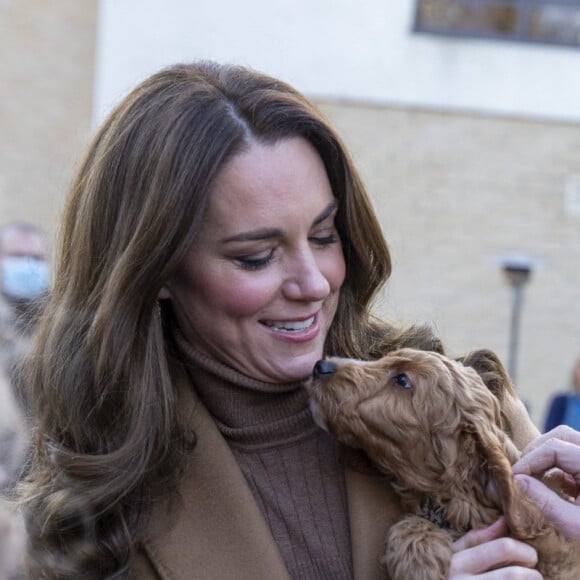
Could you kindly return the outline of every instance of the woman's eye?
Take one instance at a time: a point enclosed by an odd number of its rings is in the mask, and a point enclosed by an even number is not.
[[[410,381],[408,377],[405,373],[402,373],[395,375],[392,380],[396,385],[405,389],[409,389],[412,386]]]
[[[309,239],[313,242],[318,245],[323,246],[334,244],[338,242],[339,238],[336,232],[334,231],[328,235],[320,236],[313,236]]]
[[[252,270],[256,270],[261,268],[267,265],[273,259],[274,255],[274,249],[268,251],[266,255],[254,256],[242,256],[235,258],[241,265],[245,269]]]

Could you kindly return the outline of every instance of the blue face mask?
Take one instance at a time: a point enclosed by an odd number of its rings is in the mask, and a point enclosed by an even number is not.
[[[10,297],[20,299],[31,299],[38,296],[48,289],[49,279],[49,271],[48,264],[44,261],[26,257],[6,257],[1,260],[2,276],[2,289],[5,294]]]

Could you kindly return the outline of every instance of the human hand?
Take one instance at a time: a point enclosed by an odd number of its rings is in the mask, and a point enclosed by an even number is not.
[[[510,579],[527,580],[541,580],[542,576],[538,571],[534,569],[537,563],[537,554],[534,548],[507,536],[507,526],[504,519],[501,518],[489,527],[469,532],[453,543],[453,553],[448,576],[448,580],[466,580],[474,578],[481,580],[506,580]]]
[[[537,504],[544,515],[566,536],[571,539],[580,539],[580,432],[565,426],[559,426],[535,439],[526,447],[522,458],[512,466],[516,480],[526,492]],[[574,499],[574,503],[565,500],[533,476],[542,476],[549,471],[552,479],[558,475],[562,489]],[[550,471],[556,469],[556,473]]]

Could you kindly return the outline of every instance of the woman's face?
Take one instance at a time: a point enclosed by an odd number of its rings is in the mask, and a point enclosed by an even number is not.
[[[337,308],[339,293],[345,274],[345,262],[335,222],[337,205],[323,164],[313,145],[301,138],[289,138],[273,144],[253,144],[226,164],[218,175],[210,192],[210,203],[198,238],[177,275],[162,291],[160,296],[172,300],[181,328],[193,347],[253,378],[275,383],[299,380],[309,375],[316,361],[321,358],[326,337]]]

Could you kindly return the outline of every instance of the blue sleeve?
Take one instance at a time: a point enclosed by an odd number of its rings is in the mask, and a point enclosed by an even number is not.
[[[553,397],[548,410],[544,427],[544,433],[561,424],[564,418],[567,399],[567,395],[561,394]]]

